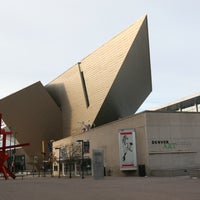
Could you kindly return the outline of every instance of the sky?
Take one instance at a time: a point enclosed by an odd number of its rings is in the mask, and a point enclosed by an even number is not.
[[[200,0],[194,0],[102,0],[100,1],[94,0],[7,0],[0,0],[0,99],[18,91],[38,81],[45,85],[91,53],[113,37],[132,24],[138,19],[147,14],[148,21],[152,81],[153,90],[139,110],[147,110],[176,100],[200,92],[200,80],[199,82],[200,71]]]

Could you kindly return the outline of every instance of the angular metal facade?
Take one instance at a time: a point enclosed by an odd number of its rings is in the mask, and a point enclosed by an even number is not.
[[[136,111],[152,90],[150,64],[149,46],[147,22],[147,17],[145,16],[109,41],[85,58],[51,82],[46,87],[51,96],[53,97],[62,111],[63,117],[63,135],[64,137],[80,133],[82,128],[82,124],[93,126],[94,125],[98,126],[135,113]]]
[[[31,146],[25,148],[27,154],[32,155],[41,155],[42,150],[41,145],[42,140],[44,140],[46,145],[47,141],[59,139],[61,138],[62,127],[61,120],[61,111],[52,99],[46,90],[40,82],[38,82],[17,92],[7,97],[0,100],[0,111],[2,114],[4,120],[17,139],[20,143],[29,142]]]
[[[3,119],[13,132],[17,132],[17,138],[22,141],[30,142],[32,146],[29,155],[35,153],[31,150],[36,149],[38,153],[41,149],[41,140],[47,141],[52,139],[56,140],[64,137],[80,134],[84,125],[97,126],[102,125],[135,113],[140,106],[152,90],[150,63],[149,44],[147,22],[147,17],[145,16],[109,41],[75,65],[73,66],[44,87],[40,83],[36,83],[12,95],[0,100],[0,111],[3,115]]]

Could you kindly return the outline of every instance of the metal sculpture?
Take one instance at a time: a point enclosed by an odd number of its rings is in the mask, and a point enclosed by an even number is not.
[[[2,114],[0,112],[0,135],[4,136],[2,138],[2,147],[0,147],[0,173],[3,173],[5,180],[8,179],[9,176],[13,178],[14,179],[16,178],[15,174],[8,169],[9,168],[5,166],[4,163],[8,160],[9,156],[9,154],[5,151],[8,149],[19,147],[31,145],[28,143],[14,145],[6,146],[6,135],[10,135],[13,133],[11,132],[7,132],[3,129],[1,129]]]

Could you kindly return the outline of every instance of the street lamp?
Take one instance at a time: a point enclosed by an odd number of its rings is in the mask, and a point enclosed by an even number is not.
[[[81,167],[82,175],[82,179],[84,179],[84,141],[82,140],[77,140],[77,142],[81,143],[82,146],[81,151]]]
[[[71,163],[73,155],[73,142],[70,147],[71,147],[69,150],[69,178],[72,178],[72,168],[71,167],[72,163]]]
[[[60,178],[60,151],[61,147],[56,147],[55,149],[59,151],[59,174],[58,178]]]
[[[53,144],[54,140],[49,140],[51,141],[47,144],[49,144],[50,155],[50,159],[51,169],[50,167],[51,171],[51,177],[53,177]]]
[[[44,140],[42,140],[42,152],[41,153],[43,157],[43,175],[45,178],[45,166],[46,168],[45,163],[45,153],[46,155],[45,151],[45,147]]]

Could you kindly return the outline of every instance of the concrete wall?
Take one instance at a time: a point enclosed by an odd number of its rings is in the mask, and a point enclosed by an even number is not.
[[[111,175],[118,175],[122,176],[129,175],[138,175],[139,171],[120,171],[119,150],[118,133],[120,129],[130,129],[135,128],[136,132],[137,161],[138,165],[145,165],[146,174],[149,175],[161,176],[184,175],[188,175],[192,170],[200,167],[200,133],[199,135],[200,127],[200,114],[196,113],[172,113],[150,112],[145,112],[106,124],[97,128],[92,129],[88,132],[61,140],[54,142],[54,147],[60,146],[64,146],[78,140],[90,140],[90,154],[86,155],[92,158],[92,154],[91,153],[93,149],[103,149],[105,154],[105,161],[104,163],[107,170],[111,170]]]
[[[149,159],[149,163],[148,167],[152,175],[181,175],[188,174],[191,169],[195,168],[199,168],[200,166],[200,113],[165,113],[151,112],[147,112],[147,129],[148,141]]]
[[[111,175],[130,175],[137,174],[137,171],[132,171],[120,172],[119,151],[119,147],[118,134],[120,129],[131,129],[135,128],[136,132],[137,159],[138,164],[147,164],[148,159],[147,155],[147,151],[145,127],[145,113],[141,114],[122,119],[115,122],[109,123],[103,126],[96,128],[92,129],[89,131],[76,136],[69,137],[62,140],[57,141],[53,143],[54,149],[55,154],[58,159],[58,150],[55,150],[55,147],[58,147],[68,145],[75,141],[80,140],[90,141],[90,152],[87,156],[92,157],[92,149],[100,149],[104,150],[104,160],[105,158],[104,164],[107,170],[111,170]]]

